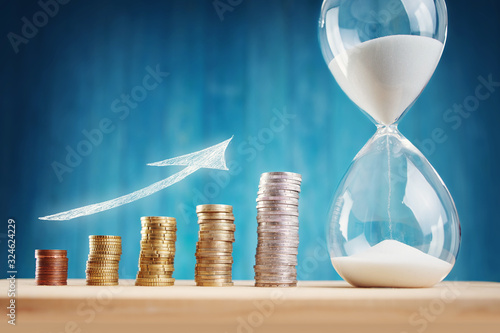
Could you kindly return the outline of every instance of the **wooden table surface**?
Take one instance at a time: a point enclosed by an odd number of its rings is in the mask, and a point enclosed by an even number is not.
[[[298,288],[255,288],[252,281],[236,281],[234,287],[196,287],[193,281],[177,280],[173,287],[136,287],[133,280],[120,280],[120,286],[106,287],[85,286],[85,280],[68,280],[68,286],[36,286],[33,279],[18,279],[16,287],[16,327],[7,323],[8,317],[2,316],[0,327],[2,332],[50,332],[54,333],[99,332],[142,332],[146,329],[150,331],[175,332],[235,332],[239,333],[268,332],[380,332],[388,333],[433,332],[500,332],[500,283],[486,282],[443,282],[432,288],[410,289],[353,288],[343,281],[315,281],[299,282]],[[8,280],[0,280],[1,307],[9,305]]]

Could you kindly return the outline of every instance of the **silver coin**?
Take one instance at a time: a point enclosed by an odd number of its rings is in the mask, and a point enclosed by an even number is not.
[[[258,212],[265,212],[263,213],[270,212],[278,211],[283,212],[290,212],[294,213],[298,212],[297,206],[293,206],[277,205],[279,206],[265,207],[258,208]]]
[[[297,273],[291,274],[293,273],[287,274],[278,274],[254,272],[254,277],[259,280],[264,280],[262,279],[269,280],[295,280],[296,282],[297,277]]]
[[[270,233],[278,235],[299,235],[299,231],[298,227],[286,226],[264,226],[258,225],[257,234],[264,233]]]
[[[263,264],[259,263],[254,265],[254,269],[256,270],[263,271],[269,271],[276,272],[280,271],[287,272],[296,272],[296,265],[275,264]]]
[[[259,186],[259,191],[267,192],[276,191],[281,191],[285,190],[290,191],[295,191],[298,195],[300,192],[300,186],[293,185],[280,183],[272,186],[269,186],[267,183],[266,186]]]
[[[268,196],[261,195],[256,198],[256,202],[270,201],[275,202],[282,202],[286,203],[287,202],[298,203],[299,201],[299,196],[295,197],[280,195],[275,196],[273,195],[266,195]]]
[[[280,277],[297,278],[297,273],[295,269],[295,271],[283,269],[275,268],[270,268],[266,270],[261,270],[257,268],[253,271],[255,276],[266,277]]]
[[[276,252],[273,253],[259,252],[256,255],[256,261],[257,259],[259,264],[264,263],[268,264],[270,263],[284,265],[296,265],[297,261],[297,253],[280,253],[280,256],[271,257],[268,255],[276,254]]]
[[[260,261],[256,261],[256,264],[263,266],[275,267],[276,268],[281,267],[296,266],[298,265],[297,262],[289,261],[288,262],[282,261],[270,261],[258,260]]]
[[[287,204],[287,202],[289,202],[294,205],[295,205],[299,203],[299,196],[290,196],[286,197],[281,195],[260,195],[262,196],[257,196],[256,201],[257,203],[264,202],[272,201],[277,203],[278,204],[282,203]]]
[[[267,207],[268,208],[261,208],[257,209],[257,218],[272,218],[273,216],[274,215],[281,216],[284,218],[296,217],[297,219],[299,216],[299,212],[296,210],[289,210],[279,209]]]
[[[262,233],[266,233],[270,232],[273,233],[294,234],[298,234],[299,230],[298,225],[297,227],[289,226],[260,226],[260,224],[257,228],[257,232],[258,234]]]
[[[288,178],[261,178],[259,181],[259,185],[262,186],[266,186],[270,184],[272,185],[277,184],[290,184],[292,185],[301,186],[302,182],[302,181],[298,179]]]
[[[257,203],[266,203],[281,204],[298,205],[300,199],[296,198],[271,196],[266,196],[268,197],[257,197],[256,200]],[[276,198],[282,198],[280,199],[274,199]]]
[[[262,182],[275,181],[284,180],[288,180],[296,182],[302,182],[302,177],[299,177],[291,175],[261,175],[259,181]]]
[[[285,275],[281,276],[277,275],[263,275],[256,273],[254,274],[254,278],[260,282],[263,281],[289,281],[293,282],[294,280],[296,283],[297,279],[297,276],[295,275]]]
[[[270,284],[273,283],[286,284],[291,283],[289,284],[295,283],[296,285],[297,281],[298,280],[294,279],[288,279],[290,278],[283,279],[265,278],[267,279],[259,278],[255,278],[256,282],[261,284],[270,283]]]
[[[264,212],[258,211],[258,215],[262,215],[260,216],[256,216],[258,217],[260,221],[265,222],[294,222],[298,223],[300,218],[296,215],[290,215],[282,214],[282,216],[276,216],[276,214],[266,215],[267,212]]]
[[[287,233],[283,232],[279,233],[272,233],[268,231],[263,231],[265,232],[259,232],[257,233],[258,239],[263,240],[284,240],[299,241],[299,234],[296,232],[291,232]]]
[[[273,208],[285,210],[298,211],[298,205],[283,204],[279,204],[266,202],[259,202],[256,206],[257,210],[260,211],[262,210],[260,209]]]
[[[256,258],[262,259],[266,258],[271,259],[294,260],[298,259],[297,258],[297,255],[292,253],[288,253],[284,250],[283,252],[271,251],[267,249],[258,248],[256,254]]]
[[[261,179],[259,185],[265,186],[277,184],[287,184],[300,186],[301,185],[301,181],[293,179],[287,178],[267,178],[265,179]]]
[[[283,261],[268,261],[260,260],[255,263],[261,266],[267,266],[276,268],[281,267],[295,266],[299,265],[295,262],[291,261],[287,262]]]
[[[271,288],[281,287],[285,288],[288,287],[295,287],[297,286],[297,282],[289,283],[271,282],[261,282],[257,280],[255,280],[255,287],[273,287]]]
[[[256,259],[261,261],[262,262],[296,262],[297,260],[297,255],[293,254],[287,254],[279,253],[281,254],[274,253],[270,253],[260,252],[256,254]],[[295,263],[290,263],[291,266]]]
[[[282,246],[267,245],[266,243],[260,242],[257,246],[256,251],[257,249],[259,255],[261,253],[272,254],[274,253],[279,254],[296,255],[298,250],[298,246],[290,246],[286,247]]]
[[[261,179],[264,178],[271,178],[278,177],[276,178],[282,177],[293,178],[302,180],[302,175],[297,173],[291,172],[267,172],[261,174]]]
[[[297,251],[288,251],[278,252],[274,251],[274,252],[267,251],[263,250],[265,251],[256,251],[256,259],[260,260],[264,260],[268,261],[272,260],[276,260],[280,262],[285,261],[297,261],[297,257],[298,253]]]
[[[299,237],[286,236],[282,237],[278,236],[269,236],[259,235],[258,238],[258,245],[262,247],[273,247],[275,243],[283,244],[281,243],[288,244],[289,244],[289,247],[298,247],[299,245]]]
[[[256,200],[256,201],[265,200],[299,200],[301,195],[297,192],[292,192],[296,194],[288,193],[286,194],[281,192],[275,191],[269,191],[262,193],[258,193]]]
[[[299,180],[288,178],[267,178],[263,179],[261,178],[259,182],[260,187],[261,186],[266,186],[280,184],[299,186],[303,183]]]
[[[257,231],[258,239],[260,238],[263,239],[276,237],[281,238],[292,237],[291,239],[295,241],[299,239],[298,229],[293,230],[287,229],[261,229]]]
[[[260,267],[259,270],[264,270],[263,266],[264,267],[268,267],[270,271],[271,270],[278,270],[289,271],[291,270],[287,267],[293,267],[297,266],[297,264],[292,262],[293,261],[288,262],[272,261],[264,261],[260,260],[262,261],[257,261],[256,264]]]
[[[286,246],[284,242],[281,241],[274,243],[274,241],[265,240],[258,243],[257,248],[258,251],[268,253],[279,253],[296,252],[298,248],[298,242],[294,243],[296,244],[289,245],[290,243],[286,243],[287,245]]]
[[[279,236],[277,237],[284,236],[294,236],[298,237],[299,235],[298,228],[292,229],[294,228],[275,228],[257,227],[259,228],[257,232],[258,235],[263,234],[261,235],[268,236]]]
[[[259,187],[258,192],[257,190],[257,195],[261,197],[264,196],[281,196],[297,198],[300,196],[300,189],[299,191],[295,190],[282,189],[273,187]]]
[[[296,275],[297,273],[295,266],[275,266],[259,265],[255,265],[254,268],[255,273],[259,273],[262,275],[282,275],[280,276],[289,275]]]
[[[286,226],[299,226],[299,217],[297,216],[289,216],[269,215],[271,216],[265,215],[267,216],[261,216],[260,218],[256,219],[260,226],[279,226],[277,225]]]
[[[297,274],[292,272],[283,272],[282,274],[277,272],[266,272],[254,271],[254,277],[262,279],[289,279],[295,279],[297,278]]]
[[[269,237],[273,237],[284,238],[288,237],[297,238],[298,240],[299,236],[298,229],[294,230],[286,229],[282,229],[278,231],[270,229],[263,229],[265,230],[257,231],[258,236]]]
[[[261,212],[263,211],[258,211],[256,216],[257,222],[280,222],[287,223],[294,222],[298,223],[299,214],[298,212],[292,213],[294,212],[274,211],[269,211]]]
[[[258,242],[260,240],[259,244],[257,244],[261,247],[298,247],[299,243],[299,239],[289,239],[283,240],[285,239],[262,238],[258,238]]]
[[[290,177],[286,178],[280,177],[282,178],[272,178],[266,177],[262,178],[262,176],[259,180],[259,185],[274,184],[280,184],[284,183],[295,184],[300,186],[303,180],[291,178]]]

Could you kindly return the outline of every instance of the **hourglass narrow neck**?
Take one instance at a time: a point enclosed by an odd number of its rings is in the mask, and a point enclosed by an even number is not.
[[[390,125],[376,124],[377,128],[376,136],[389,135],[401,135],[397,126],[399,125],[396,123],[394,123]]]

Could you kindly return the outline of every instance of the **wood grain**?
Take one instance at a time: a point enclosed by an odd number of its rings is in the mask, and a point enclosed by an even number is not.
[[[104,287],[85,286],[85,280],[68,280],[68,286],[51,287],[35,285],[34,280],[21,278],[17,283],[16,311],[18,324],[14,328],[3,319],[0,327],[19,332],[108,332],[118,330],[122,332],[137,332],[146,329],[174,332],[275,332],[279,331],[300,332],[311,330],[322,332],[470,332],[500,332],[500,283],[480,282],[444,282],[433,288],[415,289],[373,289],[353,288],[344,282],[334,281],[314,281],[300,282],[298,288],[255,288],[252,281],[237,281],[234,287],[218,288],[196,287],[193,281],[177,281],[174,287],[136,287],[133,280],[120,280],[120,286]],[[7,304],[7,281],[3,279],[0,283],[2,304]]]

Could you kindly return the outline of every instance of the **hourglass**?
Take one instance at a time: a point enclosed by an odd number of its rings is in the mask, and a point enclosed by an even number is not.
[[[377,131],[355,157],[337,189],[331,207],[327,237],[332,264],[341,277],[354,286],[365,287],[429,287],[443,280],[451,270],[455,262],[460,242],[460,225],[453,199],[440,177],[420,151],[398,131],[397,124],[421,93],[435,71],[443,50],[447,33],[447,11],[444,0],[325,0],[322,5],[319,33],[322,52],[330,70],[343,91],[377,126]]]

